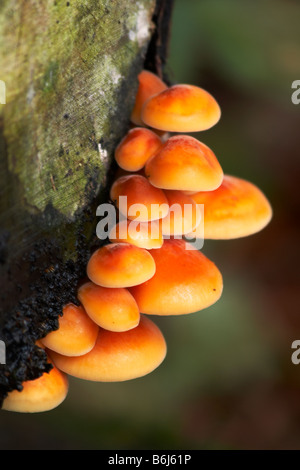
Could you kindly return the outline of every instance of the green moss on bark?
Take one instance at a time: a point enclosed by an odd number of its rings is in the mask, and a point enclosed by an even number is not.
[[[1,78],[7,85],[7,104],[4,109],[4,134],[7,145],[9,171],[18,177],[24,204],[29,211],[43,211],[49,203],[66,217],[72,218],[79,207],[84,205],[84,191],[88,174],[96,172],[100,183],[106,168],[98,148],[101,139],[109,140],[112,147],[119,138],[126,123],[136,88],[136,74],[151,33],[151,18],[153,11],[153,0],[145,0],[137,2],[123,1],[52,1],[39,2],[32,0],[25,1],[7,1],[1,14],[0,31],[3,46],[0,51],[2,57]],[[144,22],[140,27],[143,33],[137,32],[138,22]],[[111,119],[118,115],[123,117],[117,121]],[[120,90],[123,97],[120,104]],[[128,83],[131,76],[132,84]]]

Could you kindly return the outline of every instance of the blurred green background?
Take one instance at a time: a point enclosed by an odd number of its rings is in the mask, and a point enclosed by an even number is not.
[[[162,329],[168,344],[168,355],[163,364],[149,376],[128,382],[112,384],[91,383],[71,378],[69,395],[64,403],[53,411],[32,416],[1,412],[0,423],[0,449],[300,449],[300,367],[291,363],[291,343],[300,337],[299,216],[300,201],[299,192],[300,170],[299,153],[300,107],[291,103],[291,83],[300,77],[300,2],[295,0],[175,0],[168,72],[172,82],[195,84],[204,87],[215,96],[222,108],[222,117],[217,126],[196,136],[214,150],[225,172],[247,179],[258,185],[270,199],[274,212],[272,223],[260,233],[243,239],[228,241],[206,241],[203,250],[218,266],[224,276],[224,291],[221,299],[213,306],[201,312],[181,317],[153,318]]]

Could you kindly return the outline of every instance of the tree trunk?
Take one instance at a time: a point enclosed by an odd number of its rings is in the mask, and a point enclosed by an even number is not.
[[[44,0],[2,0],[0,7],[0,79],[6,83],[6,104],[0,105],[0,270],[2,285],[0,320],[0,340],[6,344],[6,365],[0,365],[0,403],[9,390],[20,389],[22,381],[39,377],[47,368],[46,357],[43,351],[35,345],[35,341],[58,327],[58,318],[64,304],[71,302],[77,303],[76,294],[78,283],[85,275],[86,264],[92,250],[100,244],[95,235],[97,205],[108,199],[108,189],[113,172],[113,150],[128,129],[130,115],[138,85],[137,75],[144,66],[162,76],[173,0],[83,0]]]

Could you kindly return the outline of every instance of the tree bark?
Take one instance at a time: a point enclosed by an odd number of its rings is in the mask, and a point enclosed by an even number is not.
[[[58,318],[65,303],[72,302],[77,303],[76,294],[79,281],[84,278],[86,264],[91,252],[100,242],[95,237],[96,207],[102,202],[108,200],[108,189],[113,172],[113,156],[114,148],[128,129],[130,115],[138,84],[137,75],[144,66],[162,76],[173,0],[83,0],[44,0],[2,0],[0,7],[0,79],[6,83],[6,104],[0,106],[0,269],[2,288],[0,318],[0,339],[6,344],[6,365],[0,365],[0,403],[9,391],[21,388],[22,381],[36,378],[48,369],[45,352],[35,345],[35,341],[58,327]]]

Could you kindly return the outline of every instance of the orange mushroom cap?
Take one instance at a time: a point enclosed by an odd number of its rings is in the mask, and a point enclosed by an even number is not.
[[[134,298],[126,288],[108,288],[96,285],[90,281],[80,286],[78,293],[78,297],[90,318],[99,326],[107,330],[118,332],[126,331],[136,327],[139,323],[140,319],[140,313]]]
[[[123,220],[113,227],[109,235],[110,242],[120,242],[127,243],[146,249],[156,249],[161,247],[163,243],[163,237],[161,227],[159,221],[155,220],[150,222],[141,222],[130,220]]]
[[[206,130],[212,127],[219,121],[221,114],[220,108],[213,96],[203,89],[192,85],[180,84],[182,85],[175,85],[160,92],[148,100],[143,107],[141,115],[143,123],[148,126],[162,130],[173,132],[196,132]]]
[[[138,127],[129,131],[116,148],[115,153],[115,158],[119,166],[123,169],[130,172],[135,172],[142,169],[149,158],[154,155],[161,146],[162,141],[157,134],[148,129]]]
[[[111,187],[110,196],[112,200],[116,205],[121,213],[129,219],[132,219],[136,221],[146,222],[158,219],[166,216],[169,210],[168,201],[162,190],[153,186],[144,176],[138,175],[131,175],[118,178]]]
[[[167,198],[170,209],[168,215],[164,218],[160,220],[161,229],[164,236],[171,236],[187,234],[195,229],[200,224],[201,218],[201,213],[196,203],[188,196],[181,191],[171,190],[164,190],[165,194]]]
[[[211,149],[201,142],[190,136],[182,135],[178,135],[172,137],[166,141],[158,152],[146,163],[145,170],[145,174],[152,185],[158,188],[187,191],[213,190],[220,186],[223,178],[223,171],[215,155]]]
[[[59,319],[59,329],[51,332],[45,337],[41,341],[44,346],[61,354],[69,356],[76,356],[88,353],[94,347],[97,337],[99,328],[97,326],[89,317],[81,306],[77,306],[71,303],[70,303],[63,307],[63,315]]]
[[[220,187],[214,191],[202,192],[190,196],[196,203],[204,205],[204,238],[211,239],[232,239],[247,236],[257,232],[263,229],[268,224],[272,217],[272,209],[270,203],[260,189],[253,184],[245,180],[233,176],[225,175],[223,181]],[[197,237],[198,233],[197,228],[193,231],[193,236]]]
[[[66,397],[68,392],[68,377],[54,366],[53,367],[48,374],[46,371],[43,375],[36,379],[31,381],[27,381],[22,384],[23,388],[21,391],[15,390],[9,393],[7,397],[4,400],[2,408],[5,410],[23,413],[32,413],[49,411],[60,405]]]
[[[141,112],[144,105],[146,101],[154,95],[166,89],[167,85],[156,75],[144,69],[138,76],[139,85],[136,97],[135,104],[131,116],[131,120],[134,124],[143,126],[144,124],[141,118]]]
[[[132,286],[144,282],[152,277],[155,273],[156,268],[154,260],[152,256],[147,250],[125,243],[113,243],[102,247],[95,251],[88,262],[87,269],[87,274],[90,280],[96,284],[105,287],[116,288]]]
[[[216,302],[221,296],[223,285],[221,274],[213,262],[211,261],[191,245],[182,240],[170,239],[172,240],[165,240],[161,249],[150,251],[156,263],[156,274],[148,281],[138,286],[135,286],[129,289],[136,301],[141,312],[145,314],[162,315],[178,315],[196,312],[209,306]]]
[[[139,325],[135,328],[125,332],[118,333],[100,329],[98,339],[93,350],[87,354],[76,358],[66,357],[53,352],[53,360],[58,367],[70,375],[86,380],[106,382],[112,382],[129,380],[146,375],[159,366],[164,359],[166,354],[166,342],[159,328],[149,319],[141,316]]]

